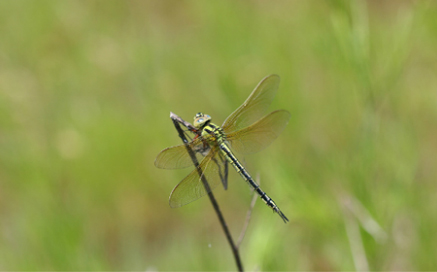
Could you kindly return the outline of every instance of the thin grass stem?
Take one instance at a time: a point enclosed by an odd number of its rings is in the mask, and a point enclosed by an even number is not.
[[[222,213],[206,179],[202,174],[201,168],[199,167],[199,163],[196,158],[194,151],[188,146],[189,141],[186,137],[184,132],[180,125],[181,124],[188,128],[190,131],[197,132],[197,129],[191,124],[185,121],[181,118],[175,114],[171,112],[170,116],[179,135],[186,147],[192,161],[197,170],[202,182],[205,189],[208,193],[208,196],[213,207],[219,219],[219,220],[232,251],[238,270],[239,271],[243,271],[243,267],[239,253],[238,248],[235,244],[233,240],[230,232]]]

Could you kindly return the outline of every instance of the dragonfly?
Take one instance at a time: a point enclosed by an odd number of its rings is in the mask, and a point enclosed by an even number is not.
[[[281,133],[288,123],[291,115],[287,110],[276,110],[266,115],[267,110],[275,96],[279,86],[280,79],[278,75],[272,74],[262,79],[242,105],[229,115],[221,126],[212,123],[209,115],[200,112],[195,115],[193,124],[195,128],[193,132],[197,135],[186,144],[169,147],[160,152],[155,161],[155,167],[166,169],[178,169],[193,166],[193,160],[187,149],[191,149],[199,163],[191,173],[187,176],[172,190],[169,200],[170,207],[174,208],[183,206],[196,200],[207,194],[222,183],[225,189],[227,188],[227,175],[228,163],[232,166],[268,206],[281,217],[284,222],[288,222],[288,218],[283,214],[278,206],[259,186],[233,152],[243,155],[255,153],[269,146]],[[207,180],[208,186],[204,186],[202,179]]]

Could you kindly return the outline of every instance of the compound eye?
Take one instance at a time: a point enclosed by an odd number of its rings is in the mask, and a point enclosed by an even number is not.
[[[197,123],[201,123],[205,120],[203,118],[199,118],[201,119],[198,119]]]
[[[212,118],[208,115],[206,115],[207,118]]]

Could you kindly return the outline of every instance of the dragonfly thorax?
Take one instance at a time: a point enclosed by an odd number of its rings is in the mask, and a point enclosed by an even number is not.
[[[226,137],[224,133],[222,128],[214,123],[208,122],[203,128],[201,134],[202,138],[207,141],[210,145],[219,145],[223,143],[226,139]]]
[[[205,126],[211,119],[212,118],[208,115],[200,112],[195,115],[193,125],[197,128],[201,128]]]
[[[201,134],[202,138],[208,142],[208,143],[213,145],[220,144],[226,139],[226,137],[221,127],[212,123],[211,122],[211,118],[209,115],[198,112],[194,118],[194,122],[193,124],[196,128],[201,129]]]

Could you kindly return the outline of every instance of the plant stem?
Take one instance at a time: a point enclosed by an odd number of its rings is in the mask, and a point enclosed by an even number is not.
[[[188,145],[189,142],[186,137],[183,130],[180,125],[181,123],[191,131],[197,133],[197,129],[191,124],[185,121],[181,118],[175,114],[171,112],[170,116],[179,135],[186,147],[187,151],[192,159],[193,163],[197,170],[202,182],[205,189],[208,193],[208,196],[219,219],[219,220],[232,251],[237,267],[239,271],[243,271],[243,266],[240,258],[238,249],[235,244],[232,238],[229,230],[225,220],[221,212],[218,204],[214,196],[206,179],[202,174],[202,171],[197,160],[194,152]]]

